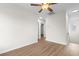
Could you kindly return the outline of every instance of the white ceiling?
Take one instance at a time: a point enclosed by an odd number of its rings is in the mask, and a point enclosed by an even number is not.
[[[58,3],[50,7],[55,10],[54,11],[56,14],[56,12],[65,11],[69,9],[73,9],[71,8],[79,6],[79,4],[77,3]],[[30,4],[26,3],[19,3],[16,5],[18,5],[25,8],[30,10],[31,12],[38,13],[38,12],[40,9],[41,8],[37,6],[33,7],[35,6],[30,6]],[[42,13],[43,13],[43,12],[42,11]]]
[[[1,6],[2,8],[6,6],[9,5],[9,7],[13,8],[17,7],[16,8],[22,9],[34,14],[38,15],[39,13],[37,12],[39,11],[41,7],[36,6],[34,7],[35,6],[30,6],[30,3],[18,3],[10,4],[12,3],[7,4],[9,3],[3,3],[5,4],[0,4],[0,8]],[[69,10],[67,11],[77,9],[79,10],[79,3],[58,3],[50,7],[54,10],[55,14],[56,13],[64,11],[65,11]],[[42,11],[42,13],[40,13],[40,15],[43,14],[47,14],[49,12],[47,11]],[[7,8],[8,7],[6,7],[6,8]]]

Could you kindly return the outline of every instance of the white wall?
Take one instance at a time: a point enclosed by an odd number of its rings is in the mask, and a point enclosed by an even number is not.
[[[36,16],[30,12],[27,8],[25,9],[20,7],[15,4],[0,4],[0,53],[2,53],[13,49],[21,47],[27,45],[37,42],[38,34],[38,25],[37,18],[36,17],[38,16]]]
[[[59,43],[62,44],[67,44],[67,40],[65,39],[67,39],[66,30],[66,14],[63,10],[62,12],[56,13],[55,14],[50,16],[46,18],[46,40],[53,42]]]

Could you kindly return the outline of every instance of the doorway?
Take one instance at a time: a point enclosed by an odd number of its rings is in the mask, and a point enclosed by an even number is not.
[[[46,37],[45,32],[45,26],[46,28],[45,23],[45,19],[42,17],[41,16],[38,20],[38,41],[45,40]]]
[[[79,44],[79,12],[72,12],[68,14],[68,26],[69,38],[69,43],[74,43]]]

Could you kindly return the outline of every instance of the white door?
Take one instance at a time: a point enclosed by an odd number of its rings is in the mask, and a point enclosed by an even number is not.
[[[75,13],[70,14],[69,19],[69,32],[70,42],[77,43],[79,43],[79,12],[75,12]]]

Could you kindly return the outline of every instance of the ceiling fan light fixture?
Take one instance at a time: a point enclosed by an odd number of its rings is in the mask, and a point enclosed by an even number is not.
[[[41,8],[38,12],[40,13],[44,10],[49,10],[47,11],[53,12],[53,8],[52,10],[51,5],[57,4],[55,3],[42,3],[40,4],[31,4],[31,6],[40,6]]]
[[[43,10],[47,10],[49,6],[48,4],[43,4],[42,7]]]

